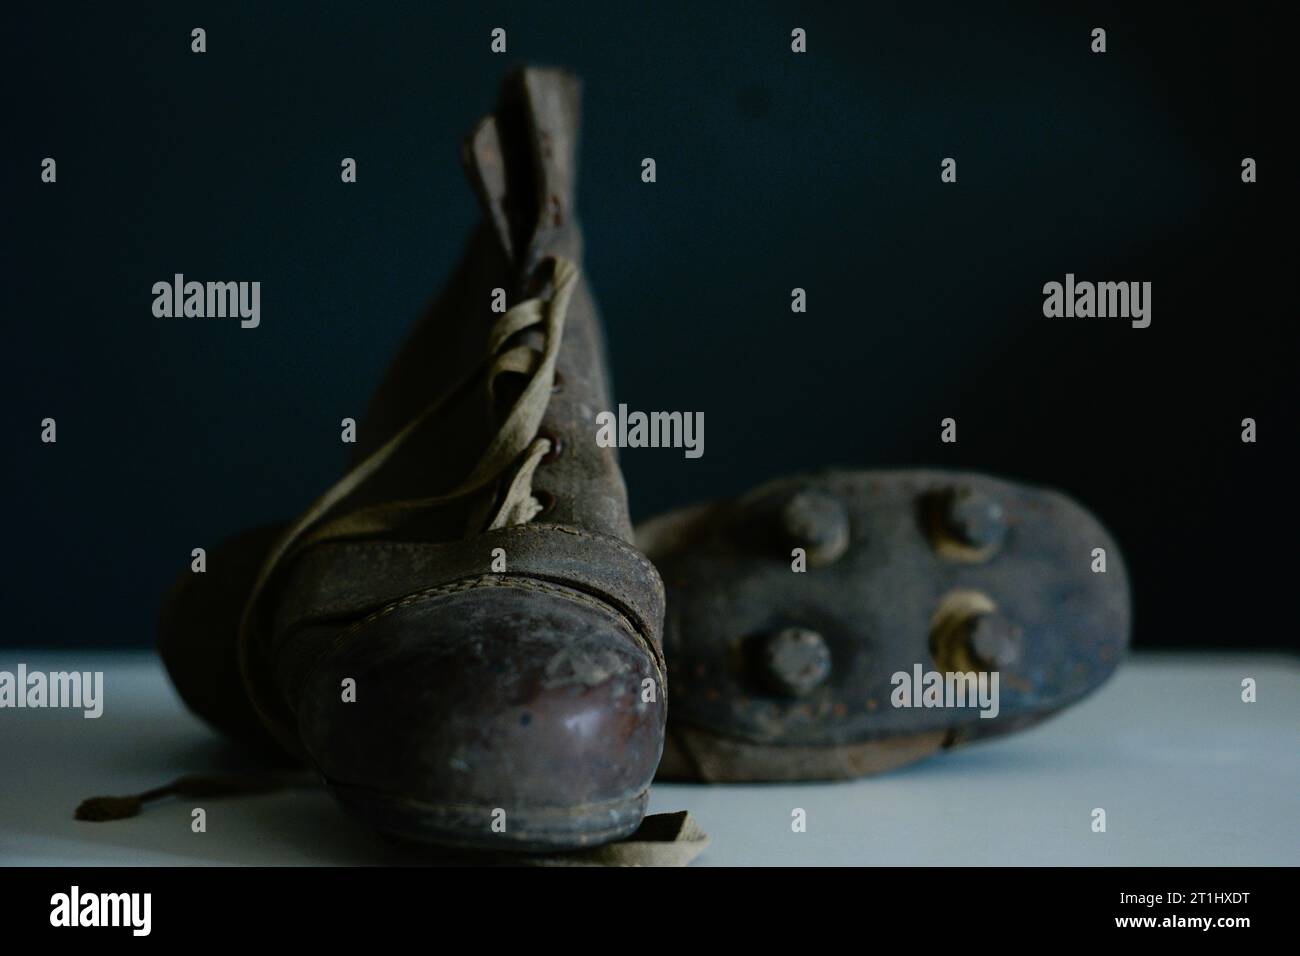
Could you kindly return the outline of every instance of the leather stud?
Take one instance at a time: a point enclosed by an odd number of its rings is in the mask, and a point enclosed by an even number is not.
[[[951,533],[965,545],[982,551],[994,548],[1001,542],[1006,533],[1007,527],[1002,504],[987,494],[968,488],[958,488],[951,496],[947,505],[946,522]]]
[[[831,654],[823,638],[817,631],[801,627],[788,627],[775,632],[764,641],[761,649],[760,660],[764,678],[774,691],[789,697],[804,696],[823,684],[831,673]]]
[[[849,543],[849,521],[847,509],[842,500],[833,494],[815,490],[803,490],[790,497],[781,508],[779,516],[780,525],[788,546],[804,548],[810,566],[820,566],[832,563],[846,551]]]
[[[1001,614],[995,612],[979,615],[971,624],[968,643],[971,654],[990,670],[998,670],[1009,667],[1019,660],[1022,648],[1023,631]]]

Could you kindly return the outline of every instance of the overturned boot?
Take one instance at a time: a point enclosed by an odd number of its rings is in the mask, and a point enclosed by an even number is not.
[[[277,745],[310,761],[339,801],[374,826],[398,836],[456,848],[529,851],[563,850],[614,841],[638,829],[663,743],[665,691],[660,641],[663,588],[652,565],[632,547],[625,490],[613,451],[590,442],[596,410],[609,407],[601,331],[593,299],[579,271],[581,238],[573,207],[578,107],[578,82],[560,71],[525,70],[506,81],[497,112],[478,126],[464,148],[466,167],[487,215],[450,284],[404,347],[362,423],[357,460],[346,476],[289,527],[249,533],[209,555],[209,574],[183,576],[163,609],[161,654],[183,698],[198,713],[245,743]],[[500,289],[512,307],[494,312]]]
[[[737,500],[670,513],[638,527],[638,543],[659,567],[669,595],[664,644],[675,688],[661,778],[715,781],[809,780],[853,777],[889,769],[962,742],[1028,727],[1084,696],[1111,675],[1128,641],[1130,611],[1126,576],[1117,547],[1091,514],[1063,495],[978,475],[932,471],[833,472],[772,482]]]

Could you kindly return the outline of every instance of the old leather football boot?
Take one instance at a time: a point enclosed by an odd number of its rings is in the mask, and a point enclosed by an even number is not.
[[[562,71],[526,69],[506,80],[497,111],[475,129],[464,147],[464,162],[486,215],[454,277],[393,364],[360,428],[357,458],[348,473],[291,526],[250,532],[210,554],[208,574],[182,576],[164,608],[159,646],[185,702],[222,729],[249,743],[277,743],[310,761],[340,802],[382,831],[449,847],[533,852],[602,844],[631,834],[641,821],[664,737],[665,687],[660,640],[664,592],[655,568],[632,545],[625,490],[613,450],[596,446],[594,414],[610,406],[600,322],[581,271],[581,235],[574,211],[579,95],[577,80]]]
[[[1111,675],[1127,643],[1130,617],[1126,574],[1116,545],[1089,512],[1061,494],[974,474],[936,471],[828,472],[772,482],[735,501],[696,507],[658,517],[638,528],[638,543],[658,566],[668,591],[665,644],[674,690],[661,778],[715,781],[766,781],[847,778],[886,770],[959,743],[1027,727],[1080,699]]]

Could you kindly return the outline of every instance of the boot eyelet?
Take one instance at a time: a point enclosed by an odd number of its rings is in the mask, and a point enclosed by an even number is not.
[[[534,489],[532,493],[534,497],[542,507],[536,517],[542,517],[547,515],[554,510],[556,499],[555,495],[550,492],[543,490]]]
[[[539,431],[539,437],[545,438],[550,442],[551,448],[541,459],[540,464],[545,465],[551,464],[560,457],[564,450],[564,443],[555,433],[548,430]]]

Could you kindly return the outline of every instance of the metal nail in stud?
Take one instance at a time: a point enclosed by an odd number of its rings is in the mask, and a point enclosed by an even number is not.
[[[804,548],[810,566],[821,566],[833,563],[846,551],[849,543],[849,521],[847,509],[843,501],[833,494],[815,490],[803,490],[790,497],[781,508],[779,519],[787,543],[792,547]]]
[[[821,635],[813,630],[801,627],[788,627],[774,633],[763,643],[760,659],[764,677],[773,689],[786,696],[797,697],[806,695],[824,683],[831,673],[831,658],[829,649]]]

